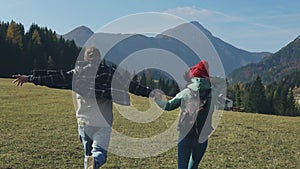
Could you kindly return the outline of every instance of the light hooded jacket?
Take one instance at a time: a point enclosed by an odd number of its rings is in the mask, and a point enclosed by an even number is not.
[[[198,77],[195,77],[191,79],[191,84],[187,85],[187,87],[177,94],[175,97],[168,101],[160,100],[162,99],[157,99],[155,100],[158,105],[163,109],[168,111],[173,110],[179,107],[180,107],[181,111],[181,112],[186,109],[185,104],[183,104],[185,101],[192,98],[192,92],[197,92],[198,90],[200,99],[205,99],[207,100],[205,104],[204,103],[203,108],[198,114],[196,122],[198,127],[201,131],[204,126],[204,125],[208,125],[209,130],[211,130],[211,118],[208,118],[211,101],[211,83],[207,79]],[[186,136],[191,137],[195,138],[200,136],[198,135],[200,134],[196,134],[192,129],[188,135]],[[208,133],[204,134],[207,136],[209,135],[211,131],[207,131]],[[207,119],[209,121],[206,123]],[[202,98],[205,97],[207,98]]]
[[[113,102],[123,105],[130,105],[130,97],[128,92],[137,95],[148,97],[151,91],[149,88],[142,86],[129,78],[125,78],[117,73],[116,68],[104,64],[96,65],[87,62],[70,71],[34,71],[33,75],[30,75],[28,81],[38,85],[54,88],[67,89],[72,89],[75,93],[76,116],[79,124],[83,123],[88,125],[100,127],[108,127],[112,125],[113,119],[112,106]],[[92,72],[96,73],[95,76],[89,76]],[[116,84],[113,87],[112,84]]]

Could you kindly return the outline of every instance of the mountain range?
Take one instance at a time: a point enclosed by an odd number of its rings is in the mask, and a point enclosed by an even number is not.
[[[228,75],[228,78],[233,84],[239,81],[244,83],[253,81],[257,76],[260,76],[261,80],[266,84],[279,80],[287,75],[300,70],[300,35],[298,37],[275,53],[264,58],[260,62],[256,63],[252,63],[245,66],[239,68],[235,70]]]
[[[112,57],[120,62],[129,54],[142,49],[153,48],[163,49],[171,52],[178,56],[190,66],[193,65],[199,61],[198,57],[186,46],[179,41],[173,38],[166,36],[160,34],[154,37],[150,37],[142,35],[137,34],[133,35],[115,34],[103,33],[97,33],[97,39],[101,39],[102,43],[112,43],[119,39],[126,39],[126,42],[117,44],[114,48],[109,54],[112,55],[108,58]],[[236,47],[226,42],[215,36],[198,22],[190,22],[195,26],[203,32],[207,37],[215,48],[219,56],[224,68],[225,74],[227,75],[236,69],[246,65],[250,63],[257,63],[267,56],[272,54],[268,52],[250,52]],[[81,47],[84,46],[85,42],[95,33],[88,28],[84,26],[80,26],[62,36],[66,39],[70,40],[74,40],[77,45]],[[188,24],[183,24],[165,31],[169,34],[175,34],[181,31],[185,31]]]
[[[67,33],[62,36],[64,39],[71,40],[75,40],[73,41],[77,44],[75,45],[82,47],[85,43],[94,33],[92,30],[85,26],[80,26],[76,28]]]

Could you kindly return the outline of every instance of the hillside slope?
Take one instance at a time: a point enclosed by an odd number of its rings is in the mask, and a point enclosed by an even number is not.
[[[294,40],[284,47],[277,52],[271,55],[264,58],[259,62],[250,64],[235,70],[229,74],[228,78],[233,84],[239,81],[244,82],[248,82],[252,81],[259,75],[264,83],[271,83],[278,80],[287,75],[293,72],[300,70],[300,36]]]
[[[80,26],[63,35],[63,38],[69,40],[74,40],[75,44],[80,47],[82,47],[84,44],[94,33],[92,30],[85,26]]]

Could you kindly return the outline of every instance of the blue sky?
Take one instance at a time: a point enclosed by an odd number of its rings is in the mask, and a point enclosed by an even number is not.
[[[24,24],[26,31],[33,22],[44,27],[46,26],[60,34],[64,34],[78,26],[84,25],[96,31],[101,27],[110,22],[121,17],[137,13],[148,12],[165,12],[170,13],[191,21],[197,20],[214,35],[227,42],[239,48],[251,51],[264,51],[275,52],[286,45],[300,35],[300,12],[299,8],[300,4],[300,0],[253,0],[249,1],[245,0],[89,0],[42,0],[0,0],[0,20],[6,22],[13,20]]]

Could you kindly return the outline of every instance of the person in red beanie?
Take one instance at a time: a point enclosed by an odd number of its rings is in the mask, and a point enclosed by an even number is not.
[[[197,169],[203,156],[204,156],[208,143],[208,137],[212,131],[211,110],[210,112],[211,102],[211,85],[209,73],[209,65],[207,61],[201,60],[200,62],[192,67],[185,73],[184,78],[188,83],[187,87],[180,92],[173,98],[167,101],[162,99],[161,93],[156,92],[154,95],[154,99],[157,105],[158,105],[163,109],[169,111],[173,110],[179,107],[181,108],[179,123],[179,129],[178,152],[178,169]],[[194,119],[194,122],[189,121],[190,126],[186,127],[183,122],[187,123],[185,119],[189,119],[192,115]],[[194,101],[196,96],[196,107],[194,104],[191,106],[191,101]],[[194,106],[195,108],[194,111],[190,109]]]

